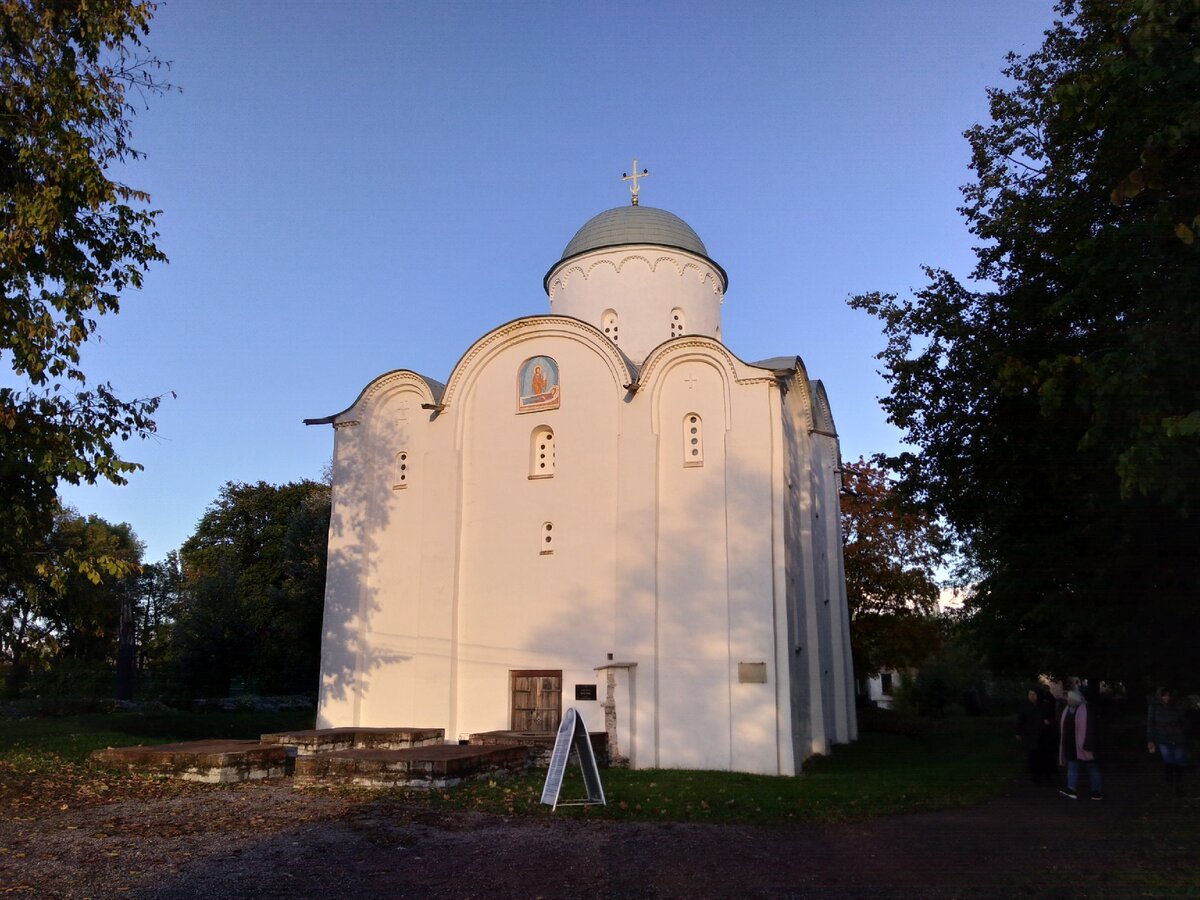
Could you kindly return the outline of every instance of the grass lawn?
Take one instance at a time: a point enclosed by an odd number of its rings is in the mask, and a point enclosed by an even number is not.
[[[556,815],[625,820],[776,823],[781,822],[838,822],[906,811],[970,805],[991,797],[1020,769],[1020,755],[1013,747],[1010,718],[996,719],[956,719],[931,724],[925,733],[916,735],[864,732],[855,744],[838,747],[832,756],[808,760],[800,777],[774,777],[710,771],[601,769],[608,806],[560,807]],[[544,772],[521,778],[472,783],[427,796],[430,804],[518,815],[549,814],[549,807],[539,806]],[[562,788],[561,801],[587,797],[577,765],[570,765]],[[408,792],[408,798],[419,799],[417,792]]]
[[[561,807],[556,815],[625,820],[723,822],[837,822],[905,811],[974,804],[995,794],[1018,769],[1021,760],[1012,743],[1009,719],[970,718],[931,723],[914,735],[865,731],[855,744],[838,747],[832,756],[808,760],[800,777],[775,777],[711,771],[602,769],[601,776],[608,802],[606,807]],[[0,777],[89,777],[86,757],[94,748],[164,743],[205,738],[256,738],[260,733],[313,727],[312,711],[287,712],[119,713],[36,718],[5,722],[0,731]],[[537,772],[524,777],[467,783],[449,791],[387,791],[384,795],[434,807],[488,811],[509,815],[550,815],[550,808],[539,804],[545,773]],[[570,765],[559,799],[566,801],[587,796],[577,765]]]
[[[92,750],[110,747],[160,744],[209,738],[256,739],[263,733],[313,727],[315,713],[310,710],[272,712],[214,712],[193,713],[169,711],[145,713],[121,712],[63,716],[34,717],[0,723],[0,773],[16,771],[47,774],[57,767],[83,764]]]

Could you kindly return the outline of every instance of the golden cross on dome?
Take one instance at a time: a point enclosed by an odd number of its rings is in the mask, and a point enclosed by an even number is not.
[[[640,178],[648,177],[649,173],[648,169],[643,169],[640,173],[637,168],[637,159],[634,157],[633,164],[632,174],[623,173],[622,178],[623,181],[631,181],[632,183],[630,188],[632,197],[632,205],[636,207],[639,203],[638,196],[639,189],[638,180]]]

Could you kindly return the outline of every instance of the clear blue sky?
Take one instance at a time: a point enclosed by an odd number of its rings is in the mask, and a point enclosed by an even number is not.
[[[846,459],[897,448],[899,437],[877,405],[885,389],[874,357],[883,342],[877,322],[845,306],[846,296],[871,290],[903,291],[922,284],[922,263],[970,273],[972,239],[956,211],[970,156],[962,131],[987,117],[985,87],[998,84],[1006,51],[1031,52],[1053,18],[1050,0],[954,0],[818,3],[364,2],[169,0],[161,3],[147,46],[174,64],[169,79],[183,91],[154,99],[135,119],[135,145],[149,155],[121,177],[152,195],[169,264],[152,270],[141,293],[128,295],[85,358],[91,376],[111,380],[124,397],[177,392],[160,407],[158,437],[125,446],[126,455],[146,466],[126,487],[65,488],[63,499],[81,511],[132,524],[153,561],[182,544],[226,480],[281,482],[320,475],[332,452],[332,430],[301,422],[345,409],[374,376],[403,367],[443,380],[472,341],[504,321],[549,309],[540,280],[576,230],[594,214],[629,201],[621,176],[636,158],[653,173],[642,186],[641,203],[670,210],[692,225],[731,278],[722,316],[725,342],[744,361],[795,353],[828,388]]]

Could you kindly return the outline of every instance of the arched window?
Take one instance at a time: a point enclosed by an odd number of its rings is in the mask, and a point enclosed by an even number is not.
[[[619,343],[618,316],[615,310],[609,309],[604,312],[602,319],[602,329],[607,337],[612,340],[614,344]]]
[[[554,553],[554,527],[553,523],[548,521],[543,523],[540,531],[539,552],[540,555],[550,555]]]
[[[681,336],[686,332],[684,311],[677,307],[672,310],[670,327],[671,327],[670,336],[673,338]]]
[[[695,413],[689,413],[684,417],[683,424],[684,466],[702,466],[704,458],[703,443],[703,425],[701,417]]]
[[[394,459],[394,466],[392,486],[393,490],[398,490],[407,487],[409,483],[411,472],[409,457],[409,453],[405,450],[401,450],[396,453]]]
[[[553,430],[549,426],[541,425],[533,430],[531,437],[529,479],[553,477],[555,470],[555,443]]]

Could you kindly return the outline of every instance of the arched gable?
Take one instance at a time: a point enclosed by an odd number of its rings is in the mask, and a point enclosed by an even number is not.
[[[396,369],[379,376],[366,385],[352,404],[341,412],[321,418],[305,419],[304,425],[331,424],[337,426],[357,424],[362,415],[382,397],[389,396],[396,391],[407,389],[417,394],[423,403],[434,405],[438,404],[445,389],[442,383],[406,369]]]
[[[817,430],[836,437],[837,431],[827,394],[823,384],[820,380],[811,382],[813,397],[813,427]]]
[[[652,398],[653,419],[652,426],[656,434],[660,428],[658,417],[658,397],[669,372],[678,365],[687,362],[702,362],[711,366],[721,374],[724,393],[725,423],[731,422],[731,384],[771,383],[776,380],[774,374],[748,365],[731,353],[725,345],[716,339],[699,336],[670,339],[656,347],[646,359],[640,371],[639,382],[640,389],[648,389]]]
[[[781,379],[788,390],[797,393],[799,409],[802,416],[802,426],[810,432],[817,431],[827,431],[832,433],[832,419],[828,414],[828,402],[826,398],[824,408],[828,426],[822,424],[821,414],[818,409],[817,390],[824,394],[819,382],[810,380],[803,360],[798,355],[797,356],[776,357],[751,363],[754,368],[771,370],[775,376]]]
[[[475,380],[491,359],[515,345],[538,338],[549,337],[564,338],[586,346],[603,360],[611,378],[614,392],[622,394],[635,379],[635,370],[621,351],[595,327],[578,319],[562,316],[533,316],[514,320],[487,333],[473,344],[454,366],[440,402],[443,408],[449,408],[468,395]],[[464,424],[460,417],[458,425],[459,439]]]

